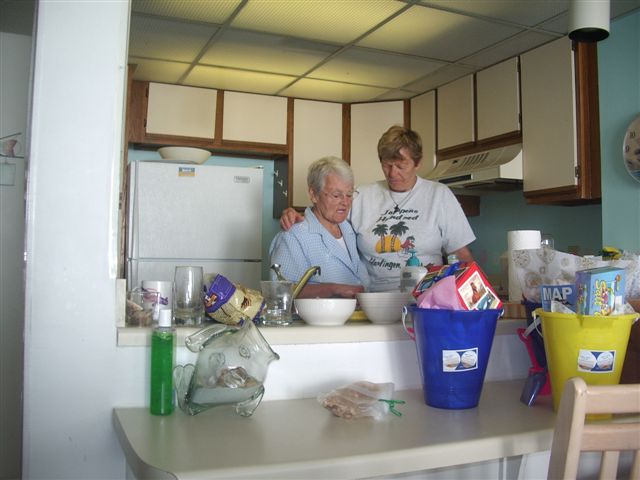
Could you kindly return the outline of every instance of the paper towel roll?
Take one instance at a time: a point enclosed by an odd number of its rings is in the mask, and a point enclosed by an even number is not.
[[[522,290],[516,274],[516,270],[513,261],[512,251],[516,250],[535,249],[540,248],[541,242],[541,235],[540,231],[534,230],[517,230],[517,231],[508,231],[508,279],[509,301],[518,302],[522,301]]]

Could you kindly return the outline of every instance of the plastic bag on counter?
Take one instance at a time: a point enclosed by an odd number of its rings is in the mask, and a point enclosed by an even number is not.
[[[260,292],[240,285],[236,285],[231,282],[225,277],[219,274],[209,275],[205,283],[204,302],[206,315],[210,318],[218,322],[229,325],[233,325],[238,324],[245,320],[254,321],[257,319],[264,303],[264,300]]]
[[[394,389],[394,383],[374,383],[366,381],[358,381],[326,393],[318,394],[317,401],[336,416],[347,419],[352,419],[366,417],[371,417],[378,421],[384,418],[386,414],[391,413],[398,416],[402,414],[395,409],[395,405],[406,403],[400,400],[392,400]]]

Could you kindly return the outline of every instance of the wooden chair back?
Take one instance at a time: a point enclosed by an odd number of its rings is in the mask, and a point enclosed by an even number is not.
[[[575,479],[578,471],[580,453],[588,451],[602,452],[600,468],[600,479],[616,479],[620,453],[624,451],[634,451],[632,468],[630,479],[640,479],[640,384],[616,385],[588,385],[581,377],[573,377],[566,382],[558,411],[551,452],[548,474],[548,479]],[[604,419],[589,420],[585,421],[586,415],[605,415]],[[607,414],[639,414],[623,418],[611,416],[606,417]]]

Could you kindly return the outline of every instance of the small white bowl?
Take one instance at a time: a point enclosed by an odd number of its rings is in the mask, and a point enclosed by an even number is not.
[[[300,299],[295,299],[294,303],[299,315],[306,323],[316,326],[330,326],[343,325],[354,312],[356,305],[356,299],[336,298],[304,298]]]
[[[204,163],[212,154],[207,150],[189,147],[168,146],[170,147],[163,147],[158,149],[158,152],[163,159],[174,161],[184,161],[199,164]]]
[[[415,303],[414,299],[410,293],[400,292],[364,292],[356,295],[361,308],[367,316],[368,320],[375,324],[388,324],[397,322],[401,320],[403,306]]]

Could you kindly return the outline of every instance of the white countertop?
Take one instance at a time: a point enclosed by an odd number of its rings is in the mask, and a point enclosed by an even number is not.
[[[262,402],[251,418],[237,416],[232,406],[216,407],[195,416],[188,416],[178,409],[169,417],[150,416],[147,408],[115,408],[113,414],[115,428],[130,467],[137,478],[211,479],[216,478],[358,478],[424,470],[550,450],[555,419],[549,397],[539,397],[536,407],[528,407],[518,401],[524,380],[485,383],[479,407],[465,410],[446,410],[427,407],[419,390],[398,391],[393,398],[405,400],[406,404],[397,407],[403,414],[401,418],[390,414],[380,423],[370,419],[346,420],[333,416],[313,398]]]
[[[300,321],[285,327],[258,327],[267,341],[273,345],[367,342],[411,340],[401,322],[389,324],[373,324],[366,320],[350,321],[341,326],[312,326]],[[150,328],[128,327],[119,327],[117,332],[118,338],[118,346],[150,346]],[[503,318],[498,321],[496,329],[496,335],[515,334],[518,327],[526,326],[526,321],[522,319],[507,319]],[[184,345],[185,337],[195,332],[198,328],[188,327],[177,327],[178,345]]]

